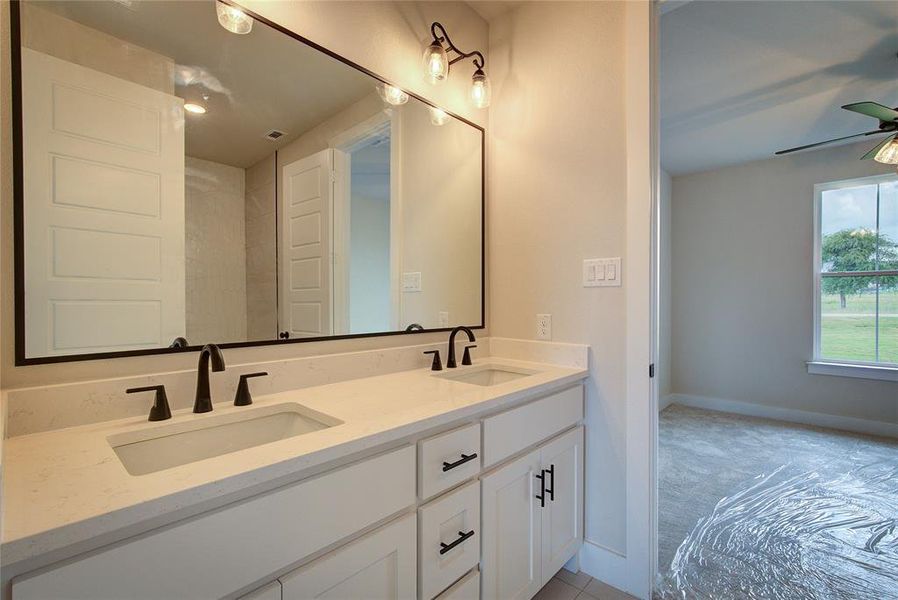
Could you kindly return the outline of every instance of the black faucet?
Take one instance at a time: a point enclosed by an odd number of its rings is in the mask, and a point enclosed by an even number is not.
[[[198,413],[208,412],[213,410],[211,398],[209,379],[209,359],[211,358],[213,372],[220,372],[225,370],[225,362],[222,354],[219,348],[214,344],[207,344],[202,349],[199,356],[195,402],[193,412]]]
[[[446,366],[449,368],[457,368],[455,349],[455,337],[458,332],[463,331],[466,333],[470,342],[476,341],[474,334],[470,328],[463,326],[458,326],[451,330],[449,339],[448,358]]]

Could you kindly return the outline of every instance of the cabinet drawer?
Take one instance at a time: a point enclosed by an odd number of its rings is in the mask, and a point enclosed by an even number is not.
[[[484,466],[492,465],[575,424],[583,419],[583,387],[578,385],[547,397],[483,420],[483,451]]]
[[[62,598],[73,600],[188,598],[204,599],[224,597],[370,525],[415,504],[415,451],[413,445],[401,448],[255,497],[101,550],[84,558],[33,576],[13,580],[12,593],[14,600]]]
[[[445,589],[470,569],[479,563],[480,547],[480,499],[479,482],[475,481],[420,508],[418,512],[419,532],[418,565],[419,597],[423,600],[429,600]]]
[[[453,585],[448,589],[438,596],[436,600],[479,600],[480,596],[480,574],[479,569],[474,569]]]
[[[419,496],[422,500],[430,498],[479,473],[481,462],[480,458],[481,446],[480,423],[475,423],[458,429],[423,440],[418,443]]]
[[[416,587],[415,564],[416,523],[414,514],[409,514],[382,527],[280,578],[283,591],[283,600],[308,600],[322,598],[345,600],[414,600]]]

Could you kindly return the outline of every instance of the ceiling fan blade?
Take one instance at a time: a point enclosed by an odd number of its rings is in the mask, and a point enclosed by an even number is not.
[[[851,111],[864,115],[872,117],[884,122],[898,122],[898,110],[893,109],[878,103],[869,101],[865,102],[852,103],[842,106],[842,108]]]
[[[775,152],[775,155],[782,155],[800,151],[844,140],[860,137],[884,133],[889,133],[889,131],[877,130],[868,132],[842,137],[820,142],[801,146],[780,151]]]
[[[878,144],[868,152],[861,157],[860,160],[864,160],[873,159],[882,147],[883,147],[894,139],[898,138],[898,134],[888,137]]]

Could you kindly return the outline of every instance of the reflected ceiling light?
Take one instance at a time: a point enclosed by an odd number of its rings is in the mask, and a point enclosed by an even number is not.
[[[184,104],[184,109],[189,112],[195,114],[204,114],[207,112],[206,108],[202,105],[195,103],[188,102]]]
[[[409,99],[409,95],[401,89],[391,85],[383,83],[384,84],[378,84],[377,90],[381,98],[390,105],[398,106],[407,103]]]
[[[441,126],[449,121],[449,116],[446,112],[439,108],[435,107],[429,107],[430,117],[431,123],[436,126]]]
[[[485,63],[482,53],[476,50],[471,52],[463,52],[453,44],[444,27],[438,22],[433,22],[431,28],[432,42],[426,46],[423,56],[424,75],[427,80],[435,84],[445,80],[448,76],[451,65],[464,59],[471,58],[476,70],[473,75],[470,96],[476,107],[485,108],[489,106],[490,100],[490,82],[483,70]],[[453,58],[449,58],[450,52],[455,54]]]
[[[247,34],[251,32],[253,24],[253,19],[237,7],[225,3],[220,0],[216,0],[216,10],[219,24],[224,28],[233,33],[241,35]]]
[[[898,164],[898,135],[894,136],[880,148],[874,157],[874,160],[881,163],[894,165]]]

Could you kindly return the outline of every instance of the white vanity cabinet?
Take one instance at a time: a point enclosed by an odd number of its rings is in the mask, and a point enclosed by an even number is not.
[[[583,501],[583,427],[579,426],[544,444],[538,448],[482,477],[482,600],[528,600],[574,555],[582,543]]]
[[[413,600],[416,596],[416,524],[414,515],[407,515],[280,578],[283,600],[309,600],[323,598],[338,600]]]
[[[83,599],[148,600],[162,598],[230,598],[244,592],[243,600],[303,600],[315,598],[338,600],[528,600],[578,551],[583,539],[583,481],[584,471],[583,386],[576,385],[523,402],[511,409],[474,416],[439,431],[403,438],[389,451],[374,450],[356,462],[105,547],[12,579],[12,600]]]

